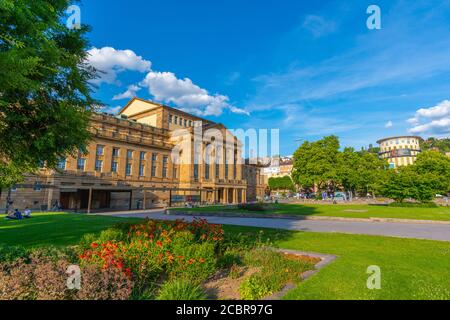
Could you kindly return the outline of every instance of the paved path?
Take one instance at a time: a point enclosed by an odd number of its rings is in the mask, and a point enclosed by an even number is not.
[[[281,229],[302,231],[325,232],[332,232],[388,236],[446,241],[450,241],[450,225],[428,224],[401,223],[393,222],[367,222],[343,221],[321,220],[305,220],[257,218],[227,217],[201,217],[212,223],[232,225],[249,226]],[[180,219],[193,220],[192,216],[166,215],[162,209],[151,210],[136,212],[121,212],[99,213],[102,215],[107,215],[123,217],[132,217],[147,218],[166,220],[173,220]]]

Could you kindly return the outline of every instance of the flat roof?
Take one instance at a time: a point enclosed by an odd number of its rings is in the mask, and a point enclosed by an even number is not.
[[[376,142],[377,143],[379,144],[384,141],[389,140],[401,138],[415,138],[421,140],[422,140],[424,139],[419,136],[411,136],[406,135],[402,136],[394,136],[381,139]]]

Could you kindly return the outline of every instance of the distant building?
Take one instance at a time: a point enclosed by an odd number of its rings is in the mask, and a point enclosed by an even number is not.
[[[379,157],[382,159],[387,159],[388,162],[391,168],[395,168],[401,166],[405,166],[413,164],[415,161],[417,156],[421,151],[420,146],[420,142],[422,138],[418,136],[397,136],[395,137],[391,137],[378,140],[377,142],[380,146]]]
[[[287,156],[283,157],[273,157],[270,166],[268,166],[262,169],[262,173],[264,177],[264,181],[267,185],[268,179],[272,177],[277,177],[290,176],[293,168],[293,157],[291,156]]]

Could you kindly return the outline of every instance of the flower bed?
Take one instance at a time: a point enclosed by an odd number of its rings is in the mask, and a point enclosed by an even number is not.
[[[79,245],[64,251],[52,250],[27,253],[14,251],[9,260],[0,264],[0,299],[191,299],[218,298],[206,295],[208,284],[220,273],[226,278],[236,280],[238,285],[235,289],[234,296],[244,299],[260,299],[281,290],[287,283],[300,281],[302,272],[314,269],[315,261],[299,257],[293,258],[266,248],[267,243],[258,238],[242,235],[226,235],[221,225],[208,224],[205,220],[197,219],[192,222],[147,220],[137,224],[120,224],[104,231],[98,236],[90,234],[85,235]],[[72,264],[79,265],[81,270],[81,289],[68,289],[66,285],[67,267]]]

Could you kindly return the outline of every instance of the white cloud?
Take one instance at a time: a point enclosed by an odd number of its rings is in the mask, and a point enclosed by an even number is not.
[[[393,122],[392,121],[388,121],[385,125],[385,128],[389,128],[393,127]]]
[[[429,108],[422,108],[416,111],[415,116],[407,120],[407,122],[414,126],[408,130],[414,134],[438,134],[436,135],[446,134],[450,133],[450,100],[444,100],[437,105]]]
[[[158,101],[168,103],[172,103],[182,110],[204,116],[220,116],[226,108],[234,113],[243,114],[249,114],[246,110],[237,107],[230,104],[228,96],[217,94],[211,94],[206,90],[193,83],[189,78],[178,79],[174,73],[170,72],[158,72],[151,69],[152,63],[144,59],[131,50],[120,50],[110,47],[104,47],[99,49],[95,48],[88,50],[88,54],[87,63],[99,70],[99,78],[91,81],[96,84],[106,83],[111,84],[118,84],[117,78],[118,74],[124,71],[148,72],[145,78],[138,84],[133,84],[128,86],[126,91],[113,96],[112,100],[117,100],[133,98],[142,87],[147,88],[150,94]],[[114,109],[109,108],[108,110],[119,111]]]
[[[244,110],[236,107],[230,104],[227,96],[216,94],[212,95],[206,90],[193,83],[189,78],[178,79],[174,73],[170,72],[162,72],[150,71],[140,85],[147,88],[149,92],[156,100],[167,103],[173,103],[185,111],[205,116],[212,115],[217,116],[221,115],[224,109],[229,109],[232,113],[249,114]]]
[[[151,66],[151,62],[142,58],[143,57],[137,55],[131,50],[117,50],[111,47],[104,47],[99,49],[94,47],[88,51],[87,63],[100,71],[99,74],[100,77],[92,81],[94,84],[106,83],[111,84],[116,83],[117,75],[119,73],[128,70],[132,71],[145,72],[150,70]]]
[[[136,97],[136,93],[142,88],[136,85],[129,85],[126,91],[120,94],[113,96],[112,100],[130,99]]]
[[[102,108],[101,112],[106,112],[108,113],[115,114],[119,112],[122,108],[122,106],[118,106],[112,107],[107,106],[107,107]]]
[[[336,29],[336,24],[332,21],[327,20],[320,16],[314,15],[307,15],[304,20],[302,26],[304,28],[308,30],[315,37],[320,37],[331,33],[335,31]]]

